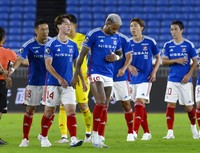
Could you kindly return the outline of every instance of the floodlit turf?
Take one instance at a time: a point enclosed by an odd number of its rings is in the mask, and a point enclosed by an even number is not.
[[[26,148],[22,148],[18,147],[21,141],[22,137],[22,125],[23,113],[9,113],[4,115],[0,121],[0,137],[8,142],[8,144],[4,146],[0,146],[0,153],[60,153],[105,153],[103,152],[110,153],[188,153],[195,153],[199,152],[200,144],[200,139],[194,140],[191,133],[190,125],[186,112],[185,114],[177,113],[175,116],[175,129],[174,127],[175,139],[173,140],[163,140],[162,137],[166,135],[167,130],[165,120],[165,114],[158,114],[150,113],[148,117],[149,117],[149,124],[152,135],[152,140],[148,141],[140,141],[143,132],[140,128],[138,140],[134,142],[126,142],[127,130],[125,123],[124,116],[122,113],[110,113],[108,117],[108,123],[106,129],[106,144],[111,147],[108,149],[103,149],[93,148],[91,144],[85,143],[80,147],[74,148],[70,148],[68,144],[57,144],[54,142],[60,138],[60,134],[58,126],[58,115],[56,114],[55,120],[49,132],[49,139],[53,146],[49,148],[41,148],[39,143],[36,138],[40,131],[40,123],[42,114],[38,113],[34,116],[33,122],[30,134],[30,146]],[[77,133],[77,137],[84,139],[84,125],[81,114],[77,114],[78,129]]]

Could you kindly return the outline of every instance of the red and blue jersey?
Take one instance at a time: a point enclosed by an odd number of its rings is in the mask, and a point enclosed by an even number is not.
[[[150,75],[153,69],[153,63],[152,61],[154,56],[159,55],[157,54],[161,54],[160,53],[157,46],[156,41],[152,38],[147,36],[143,36],[143,39],[139,42],[135,42],[132,37],[130,40],[131,47],[133,52],[133,56],[131,65],[135,66],[138,70],[138,75],[136,76],[132,76],[130,84],[137,84],[145,82],[149,82],[148,78]]]
[[[185,75],[189,72],[190,68],[190,60],[193,58],[197,57],[196,51],[193,43],[186,39],[184,39],[184,41],[180,43],[176,43],[172,40],[169,41],[165,43],[163,48],[162,55],[164,57],[166,57],[171,60],[173,59],[182,58],[187,58],[187,63],[185,64],[184,65],[175,63],[170,65],[169,68],[170,68],[168,77],[168,81],[177,82],[181,82],[181,81]],[[192,78],[190,78],[190,83],[192,80]]]
[[[128,70],[126,70],[123,76],[117,77],[118,71],[120,69],[123,67],[126,60],[126,54],[133,53],[133,52],[130,45],[129,38],[123,34],[118,32],[119,35],[121,40],[121,45],[123,54],[123,58],[122,59],[115,62],[114,63],[114,73],[113,80],[114,82],[121,81],[125,81],[130,80],[130,72],[129,74]]]
[[[74,42],[69,39],[68,39],[66,43],[61,42],[56,38],[58,37],[54,37],[52,40],[47,43],[45,51],[45,58],[52,58],[52,65],[56,72],[63,78],[67,81],[69,86],[71,86],[70,82],[71,82],[73,74],[73,61],[77,58],[79,54],[78,52],[78,48],[75,42]],[[60,86],[57,79],[52,75],[48,72],[47,79],[46,85],[51,85]]]
[[[47,71],[46,71],[44,59],[45,44],[42,44],[38,42],[37,41],[35,38],[33,38],[24,43],[22,47],[17,53],[18,56],[24,59],[28,58],[29,63],[28,78],[28,83],[29,85],[33,85],[40,86],[45,85],[45,80]],[[48,39],[49,42],[50,38],[50,36]]]
[[[109,35],[105,34],[102,30],[102,28],[96,28],[87,33],[86,37],[82,45],[90,49],[90,52],[88,56],[88,75],[94,74],[98,74],[109,77],[113,78],[113,70],[114,72],[113,62],[107,62],[105,59],[107,55],[111,54],[111,52],[114,52],[118,50],[121,50],[120,36],[117,33],[113,35]]]

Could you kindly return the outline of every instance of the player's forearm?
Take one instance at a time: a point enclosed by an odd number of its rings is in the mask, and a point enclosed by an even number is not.
[[[160,55],[157,55],[156,57],[156,61],[154,65],[154,71],[157,72],[159,68],[161,62],[161,58]]]
[[[198,60],[197,59],[193,59],[193,62],[188,73],[187,74],[191,75],[191,77],[196,68],[198,64]]]
[[[127,55],[126,53],[126,60],[123,66],[123,69],[127,70],[126,69],[128,68],[132,61],[132,53],[128,53]]]

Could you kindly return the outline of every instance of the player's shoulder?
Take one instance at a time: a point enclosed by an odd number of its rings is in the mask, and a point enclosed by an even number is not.
[[[171,45],[174,45],[173,39],[170,40],[164,43],[164,47]]]
[[[184,42],[188,45],[194,47],[194,43],[189,40],[185,38],[184,37]]]
[[[52,39],[51,37],[47,43],[47,46],[51,46],[53,43],[57,41],[57,37],[53,37]]]
[[[89,31],[87,35],[90,36],[91,36],[96,33],[97,33],[102,30],[99,26],[98,28],[93,29],[90,31]]]
[[[118,34],[121,39],[125,39],[128,43],[129,39],[128,36],[127,36],[124,34],[120,32],[115,33]]]
[[[146,40],[154,43],[155,44],[156,44],[156,40],[153,38],[149,36],[144,35],[144,40]]]
[[[36,37],[32,38],[27,41],[23,44],[23,47],[27,47],[27,46],[36,42],[35,38]]]

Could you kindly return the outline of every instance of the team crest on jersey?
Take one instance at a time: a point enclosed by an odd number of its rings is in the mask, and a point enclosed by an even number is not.
[[[182,48],[182,52],[186,52],[186,48]]]
[[[162,49],[161,53],[163,54],[167,51],[165,49]]]
[[[20,49],[19,49],[18,53],[22,54],[20,53],[22,53],[24,49],[22,48]]]
[[[89,39],[87,36],[84,41],[84,43],[87,43]]]
[[[147,51],[148,49],[148,47],[147,46],[143,46],[143,51]]]
[[[46,54],[50,54],[50,49],[48,47],[45,51]]]
[[[69,53],[73,53],[73,49],[71,48],[69,48]]]
[[[117,42],[114,38],[113,43],[113,45],[117,45]]]

